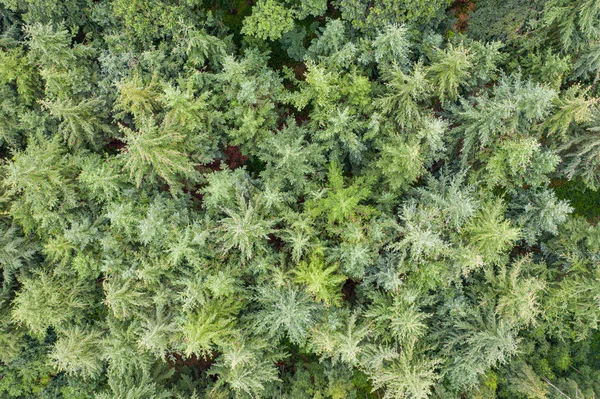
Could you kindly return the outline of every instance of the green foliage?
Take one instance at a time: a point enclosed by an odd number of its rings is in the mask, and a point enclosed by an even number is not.
[[[446,0],[425,1],[421,0],[402,1],[386,0],[378,0],[371,5],[357,0],[339,0],[337,3],[341,11],[342,18],[352,23],[353,27],[364,29],[380,28],[393,23],[409,21],[416,21],[421,22],[429,20],[446,7],[450,3]]]
[[[512,325],[530,325],[536,323],[541,312],[539,299],[541,292],[544,288],[544,283],[535,277],[526,277],[527,268],[531,268],[530,259],[526,258],[522,258],[513,264],[509,271],[506,266],[500,267],[497,274],[492,276],[490,270],[487,277],[490,281],[490,285],[495,290],[500,292],[495,312]]]
[[[268,39],[272,40],[276,40],[281,38],[283,34],[291,30],[294,25],[294,13],[276,0],[259,0],[253,8],[251,16],[247,17],[244,21],[243,33],[254,36],[264,40]]]
[[[410,75],[406,75],[400,70],[396,69],[392,70],[386,78],[387,84],[386,86],[387,92],[379,99],[378,104],[381,108],[382,112],[393,117],[400,126],[410,128],[417,126],[419,122],[423,119],[425,111],[418,104],[431,96],[432,87],[427,78],[422,64],[417,64]]]
[[[410,48],[410,42],[408,39],[408,31],[405,26],[389,25],[373,40],[372,45],[374,49],[374,61],[381,65],[396,65],[405,67],[409,64]]]
[[[31,104],[36,98],[40,89],[40,79],[34,68],[28,61],[27,57],[19,47],[5,52],[0,52],[0,80],[1,84],[12,83],[16,84],[17,93],[24,103]]]
[[[457,355],[452,362],[445,366],[446,378],[450,384],[460,389],[472,389],[478,384],[478,380],[487,370],[491,365],[500,365],[508,362],[510,358],[518,353],[518,344],[520,339],[512,325],[502,319],[498,319],[491,313],[485,314],[475,311],[473,315],[468,315],[462,319],[455,322],[454,331],[450,332],[448,337],[444,344],[444,350],[456,351]]]
[[[223,210],[227,217],[223,218],[216,231],[220,233],[219,241],[222,246],[221,250],[225,253],[234,248],[240,251],[242,258],[249,259],[253,256],[254,251],[263,251],[266,249],[265,242],[271,230],[272,221],[264,219],[259,212],[260,208],[258,208],[259,203],[255,204],[248,202],[241,195],[237,201],[237,209],[225,209]]]
[[[554,171],[560,160],[558,156],[550,151],[542,151],[540,143],[533,138],[522,138],[515,140],[507,140],[500,144],[496,150],[490,157],[486,166],[487,179],[491,186],[500,185],[507,187],[516,187],[528,184],[537,188],[548,181],[547,175]]]
[[[225,386],[234,391],[236,397],[253,397],[257,395],[261,395],[265,388],[265,384],[278,379],[276,369],[270,360],[278,356],[271,354],[266,351],[267,343],[262,341],[234,344],[223,353],[211,369],[211,374],[219,376],[218,381],[212,391],[218,391]]]
[[[545,155],[540,151],[541,145],[532,139],[540,134],[543,123],[548,117],[557,94],[554,90],[531,82],[524,82],[520,75],[502,78],[499,83],[492,91],[493,97],[489,99],[487,94],[473,97],[471,101],[461,101],[461,108],[457,110],[457,120],[462,124],[454,129],[454,133],[461,138],[461,157],[465,163],[472,159],[474,151],[478,151],[481,158],[485,158],[490,151],[483,151],[490,147],[494,148],[498,143],[503,144],[503,140],[512,139],[508,147],[515,147],[518,153],[512,154],[514,150],[505,147],[497,156],[497,160],[503,164],[508,161],[508,156],[518,163],[520,158],[528,159],[536,152],[546,159],[538,173],[538,176],[552,170],[558,160],[547,150]],[[504,174],[501,170],[495,173]],[[534,168],[537,164],[531,163]]]
[[[341,323],[337,324],[329,323],[317,326],[312,330],[311,344],[319,355],[323,358],[331,358],[334,364],[339,362],[351,366],[355,366],[359,363],[359,358],[365,349],[362,344],[369,332],[369,327],[365,325],[357,325],[357,314],[353,314],[344,318]]]
[[[337,273],[338,269],[338,265],[334,264],[329,266],[326,265],[323,255],[317,251],[310,255],[309,261],[300,262],[294,272],[294,281],[305,286],[306,291],[312,295],[317,301],[322,302],[328,305],[335,304],[339,304],[341,299],[341,286],[346,280],[346,276]]]
[[[221,0],[213,3],[194,0],[0,0],[0,397],[96,399],[303,398],[594,398],[600,394],[600,279],[599,174],[598,81],[600,61],[600,3],[596,0],[503,1],[345,0]]]
[[[406,342],[413,342],[425,335],[427,329],[426,320],[428,315],[420,311],[414,300],[408,294],[404,297],[399,295],[389,295],[376,293],[370,306],[366,314],[376,325],[375,334],[379,335],[387,341]]]
[[[192,17],[190,14],[191,8],[199,2],[193,0],[187,1],[182,4],[166,0],[156,0],[148,1],[136,0],[132,1],[116,0],[112,0],[111,3],[113,16],[123,20],[120,26],[126,27],[126,31],[130,32],[143,44],[147,43],[153,39],[167,35],[177,28],[179,24],[185,23]]]
[[[54,346],[52,353],[49,356],[56,368],[69,374],[80,374],[83,376],[92,377],[101,373],[103,369],[101,358],[101,354],[98,350],[100,333],[87,331],[78,327],[74,328],[62,331]]]
[[[42,104],[47,108],[51,115],[61,120],[61,124],[59,128],[68,144],[72,146],[80,145],[83,141],[96,146],[103,134],[110,132],[110,127],[101,120],[98,115],[100,109],[103,104],[98,100],[85,100],[81,103],[75,104],[70,100],[61,100],[59,99],[53,102],[49,101],[43,101]]]
[[[133,368],[128,370],[124,373],[109,373],[108,384],[111,390],[110,392],[101,392],[95,398],[104,399],[112,398],[125,399],[133,398],[138,399],[148,399],[152,398],[163,399],[168,399],[171,395],[163,386],[163,382],[169,377],[169,372],[166,373],[157,366],[152,370]]]
[[[14,307],[12,311],[12,316],[15,321],[27,327],[33,334],[43,337],[49,327],[59,328],[93,306],[94,302],[93,288],[88,282],[70,278],[53,276],[42,272],[36,275],[21,280],[22,288],[14,300]]]
[[[258,331],[264,331],[270,338],[281,338],[283,332],[291,342],[298,345],[304,345],[309,331],[315,320],[315,315],[316,307],[306,293],[295,288],[290,287],[278,288],[270,286],[258,287],[256,298],[257,302],[261,305],[262,310],[256,314],[255,326],[257,326]]]
[[[564,97],[556,100],[556,106],[557,110],[548,122],[550,132],[559,134],[564,136],[572,125],[580,124],[584,124],[591,121],[593,116],[592,110],[598,100],[594,98],[587,98],[587,90],[582,89],[579,85],[573,85],[565,92]]]
[[[521,237],[520,229],[511,226],[510,221],[504,219],[504,215],[505,208],[501,202],[487,202],[479,211],[465,228],[465,234],[471,244],[485,259],[491,262],[499,261],[504,252],[512,247],[516,240]]]
[[[76,59],[75,55],[71,48],[71,36],[67,30],[61,27],[63,29],[54,29],[51,24],[44,24],[38,23],[28,26],[25,30],[28,39],[29,53],[30,56],[45,66],[55,66],[65,68],[69,67]]]
[[[518,222],[522,229],[524,238],[530,243],[534,243],[542,234],[549,233],[554,235],[558,235],[558,227],[566,221],[568,216],[574,210],[567,201],[557,199],[553,191],[548,190],[536,191],[522,191],[515,200],[515,204],[510,207],[519,210]]]
[[[425,172],[423,156],[420,152],[421,148],[419,144],[410,144],[404,143],[402,139],[396,138],[383,145],[380,158],[377,165],[381,170],[386,182],[391,190],[394,191],[405,189],[409,184],[413,183]]]
[[[564,153],[566,164],[564,168],[566,175],[569,179],[576,177],[581,177],[586,186],[596,191],[599,184],[598,173],[600,162],[597,149],[600,143],[598,132],[600,131],[599,127],[594,126],[583,132],[572,137],[566,144],[561,147]]]
[[[428,68],[428,73],[431,78],[431,82],[438,97],[443,101],[447,99],[454,100],[458,97],[458,88],[468,80],[472,66],[472,56],[467,48],[461,45],[455,47],[451,45],[446,50],[439,50],[435,53],[432,61],[432,65]]]
[[[321,150],[317,144],[307,142],[306,129],[301,128],[293,124],[286,126],[283,130],[276,135],[263,142],[259,157],[266,164],[262,176],[277,187],[285,188],[289,187],[296,192],[303,192],[309,184],[307,176],[315,173],[324,160]]]
[[[584,45],[586,40],[596,38],[597,21],[594,19],[600,11],[600,7],[596,1],[590,0],[586,0],[582,2],[577,2],[561,0],[554,0],[544,4],[544,12],[540,22],[543,33],[547,34],[549,39],[558,41],[563,50],[568,50]]]
[[[594,220],[594,218],[600,216],[600,204],[597,200],[598,192],[592,190],[580,179],[576,179],[569,181],[556,181],[553,190],[556,195],[556,197],[562,201],[569,202],[570,206],[574,209],[573,213],[584,217],[590,220]]]
[[[373,379],[373,390],[384,388],[385,392],[384,398],[412,398],[417,399],[428,398],[431,394],[432,387],[437,380],[437,376],[434,371],[437,365],[437,362],[417,353],[414,347],[410,346],[399,353],[393,353],[380,365],[370,372]]]
[[[130,78],[122,82],[118,83],[119,95],[115,108],[117,110],[131,113],[136,119],[142,119],[143,116],[148,115],[159,108],[159,82],[156,81],[157,75],[153,75],[152,80],[146,86],[139,74],[133,74]]]
[[[311,199],[307,206],[311,213],[316,217],[325,216],[330,227],[359,219],[372,213],[372,208],[359,204],[368,197],[370,193],[370,189],[365,181],[358,180],[348,187],[343,187],[345,186],[341,168],[338,163],[331,163],[329,167],[328,176],[328,187],[324,192],[324,197],[322,191],[318,198]]]
[[[185,353],[189,356],[193,354],[200,355],[207,355],[215,347],[225,347],[236,337],[235,322],[235,318],[240,308],[241,303],[233,298],[225,298],[213,299],[207,303],[203,303],[199,310],[188,315],[182,329],[184,340],[186,344]]]
[[[301,61],[305,58],[306,50],[303,45],[303,42],[306,36],[306,28],[302,26],[296,26],[293,30],[283,33],[281,39],[282,47],[286,48],[287,53],[290,58],[297,61]]]
[[[0,392],[4,397],[11,398],[34,397],[41,397],[52,392],[51,387],[53,372],[52,366],[48,363],[47,354],[51,345],[49,341],[39,342],[30,338],[23,341],[19,357],[11,361],[0,363],[0,371],[3,377],[0,383]]]
[[[142,184],[145,179],[152,181],[158,176],[171,186],[177,186],[180,179],[195,179],[196,171],[193,164],[185,154],[185,136],[177,132],[175,126],[168,125],[158,126],[153,118],[143,119],[139,132],[135,132],[124,126],[120,128],[124,135],[123,139],[127,146],[126,150],[121,155],[125,170],[129,171],[130,176],[138,187]]]
[[[8,289],[14,282],[15,275],[23,268],[34,263],[34,258],[38,249],[37,244],[29,238],[22,235],[17,226],[13,225],[9,226],[1,223],[0,248],[0,265],[2,265],[2,290]]]
[[[26,232],[42,227],[51,228],[56,228],[58,223],[56,211],[74,206],[74,189],[72,185],[73,168],[70,160],[65,152],[58,136],[50,140],[36,136],[31,138],[31,142],[24,151],[16,151],[13,156],[13,161],[4,166],[4,176],[3,183],[7,194],[19,197],[20,201],[15,203],[10,210],[16,219],[20,220]]]

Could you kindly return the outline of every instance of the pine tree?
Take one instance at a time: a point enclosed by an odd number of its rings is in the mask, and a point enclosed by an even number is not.
[[[410,47],[410,43],[408,39],[408,29],[402,25],[389,25],[373,40],[372,45],[374,49],[373,56],[375,62],[385,65],[395,65],[401,67],[406,67],[409,63]]]
[[[237,339],[239,333],[236,327],[236,317],[243,303],[235,298],[230,296],[229,297],[214,299],[202,304],[199,309],[186,315],[184,323],[181,329],[185,346],[185,353],[188,357],[194,354],[198,356],[208,356],[215,348],[225,348]]]
[[[173,374],[172,370],[166,371],[159,366],[153,366],[150,370],[147,368],[133,367],[122,373],[112,370],[108,375],[108,385],[109,389],[96,395],[97,399],[167,399],[173,396],[165,386],[166,380]]]
[[[460,86],[466,83],[473,66],[472,61],[473,57],[469,50],[461,44],[457,46],[450,45],[444,50],[439,50],[434,54],[434,58],[432,64],[427,71],[430,77],[432,85],[437,95],[442,102],[447,99],[452,100],[456,99],[458,95],[458,90]]]
[[[49,327],[61,327],[83,312],[90,311],[94,303],[95,298],[93,289],[88,282],[73,278],[55,276],[45,272],[41,272],[33,276],[21,279],[22,288],[18,292],[13,302],[12,316],[14,320],[26,326],[36,336],[44,337]]]
[[[356,28],[367,31],[387,26],[392,23],[403,22],[425,22],[434,17],[436,13],[444,9],[450,3],[446,0],[436,0],[432,2],[428,2],[419,0],[412,0],[408,2],[391,0],[377,0],[371,5],[355,0],[339,0],[338,4],[341,12],[341,16],[344,20],[348,21]]]
[[[405,342],[413,342],[425,335],[427,328],[426,322],[428,315],[420,311],[416,303],[411,297],[410,293],[403,295],[398,294],[394,295],[377,292],[373,294],[373,302],[364,315],[374,323],[374,334],[380,336],[384,341],[404,343]]]
[[[555,90],[528,81],[524,81],[519,74],[502,78],[492,91],[493,97],[486,93],[468,100],[461,101],[461,109],[455,109],[457,121],[460,125],[454,129],[454,133],[461,137],[461,158],[465,163],[472,159],[475,152],[494,145],[499,140],[503,138],[518,138],[522,141],[527,141],[524,136],[535,137],[539,133],[544,122],[550,114],[557,94]]]
[[[369,197],[371,190],[364,180],[357,179],[353,184],[345,188],[344,180],[340,164],[334,162],[329,165],[328,176],[329,186],[322,198],[314,198],[307,202],[306,207],[313,216],[317,217],[324,216],[328,222],[330,227],[349,221],[357,220],[362,214],[367,215],[373,211],[369,206],[359,204]]]
[[[294,25],[294,12],[288,9],[275,0],[259,0],[253,8],[252,15],[244,20],[244,27],[242,32],[249,35],[255,36],[261,39],[265,39],[276,40],[281,38],[282,34],[292,29]]]
[[[335,264],[328,266],[325,262],[322,252],[317,250],[309,256],[309,261],[301,261],[293,271],[295,282],[305,286],[306,291],[312,295],[317,301],[325,303],[327,305],[338,305],[341,299],[341,285],[347,280],[346,276],[339,274],[338,271],[339,266]]]
[[[523,232],[523,237],[532,245],[543,233],[549,233],[554,235],[558,235],[558,227],[567,220],[569,214],[573,213],[573,207],[571,207],[567,201],[557,199],[555,193],[550,190],[545,189],[543,190],[524,190],[519,192],[514,199],[511,208],[518,212],[517,221]]]
[[[67,68],[77,59],[71,47],[71,36],[67,30],[62,26],[56,29],[50,24],[35,23],[25,28],[25,33],[27,38],[31,56],[40,61],[43,65],[48,66],[54,65],[61,68]]]
[[[487,160],[486,171],[485,178],[491,186],[500,185],[510,189],[522,186],[526,184],[535,187],[539,187],[550,182],[548,176],[552,172],[553,172],[560,161],[559,156],[554,152],[550,150],[544,150],[539,142],[533,138],[521,138],[517,139],[509,139],[500,144]]]
[[[47,108],[52,116],[56,117],[62,121],[59,128],[65,139],[70,146],[78,146],[84,143],[88,143],[95,147],[102,142],[103,135],[111,131],[110,127],[98,116],[101,108],[104,105],[100,99],[85,100],[75,104],[69,99],[58,99],[54,101],[46,100],[42,102],[43,106]]]
[[[69,209],[75,206],[75,194],[73,184],[74,170],[71,158],[65,152],[62,144],[57,136],[50,140],[37,135],[30,138],[30,143],[24,151],[15,151],[12,161],[4,165],[4,178],[2,183],[6,189],[6,194],[19,199],[12,203],[10,212],[13,217],[20,222],[26,232],[36,230],[40,231],[44,229],[57,230],[63,222],[57,213],[59,209]]]
[[[300,192],[310,183],[306,176],[314,174],[318,165],[323,163],[324,159],[322,155],[322,151],[320,147],[314,143],[310,144],[306,141],[306,129],[299,127],[292,121],[288,121],[287,126],[280,132],[276,135],[265,141],[261,145],[261,152],[259,156],[262,161],[266,163],[266,167],[262,177],[270,182],[273,182],[282,188],[287,188],[288,185]]]
[[[533,370],[530,366],[524,363],[519,363],[515,370],[514,376],[510,380],[510,390],[527,396],[528,398],[535,399],[546,399],[549,392],[549,388]]]
[[[421,146],[417,143],[407,143],[401,138],[393,137],[395,138],[383,143],[381,151],[381,156],[377,163],[377,165],[385,179],[391,191],[397,191],[406,189],[408,185],[414,183],[425,171],[423,164],[424,162]]]
[[[587,94],[589,89],[585,89],[578,85],[574,85],[567,89],[563,96],[556,99],[556,106],[557,110],[548,122],[550,133],[553,133],[565,136],[572,124],[584,124],[591,121],[593,117],[593,111],[598,101],[598,98],[590,98]]]
[[[422,64],[416,64],[410,74],[406,74],[398,68],[393,68],[389,72],[385,71],[386,91],[381,98],[377,99],[377,104],[384,114],[392,116],[397,123],[402,127],[411,128],[419,125],[427,113],[420,104],[430,98],[433,90],[433,87],[427,78],[425,70]]]
[[[110,202],[120,196],[122,190],[125,186],[126,181],[120,173],[120,169],[117,165],[114,157],[105,157],[95,154],[89,154],[78,159],[81,171],[77,177],[80,187],[89,193],[90,197],[99,201]]]
[[[505,364],[519,352],[519,344],[521,340],[517,335],[517,331],[510,323],[498,318],[486,309],[474,311],[464,319],[455,321],[453,331],[448,336],[444,343],[444,352],[452,356],[445,366],[443,372],[449,384],[459,390],[470,390],[477,386],[479,378],[493,366]]]
[[[479,251],[484,258],[489,262],[496,262],[500,260],[506,251],[508,251],[521,236],[520,229],[511,226],[510,221],[504,219],[504,207],[502,203],[498,201],[485,203],[482,207],[465,228],[465,235],[468,239],[469,244]]]
[[[85,377],[93,377],[99,375],[103,370],[101,355],[98,349],[100,334],[98,331],[89,331],[76,326],[61,331],[58,339],[54,346],[50,357],[56,368],[69,374],[79,374]]]
[[[9,226],[4,223],[0,223],[0,263],[2,270],[2,286],[0,290],[3,293],[9,290],[11,286],[15,281],[15,277],[20,270],[27,266],[35,264],[34,259],[37,252],[39,250],[38,243],[30,237],[23,236],[18,227],[14,225]]]
[[[0,51],[0,81],[3,85],[7,83],[12,83],[16,84],[16,91],[20,99],[27,105],[31,105],[37,97],[41,88],[40,85],[40,78],[32,64],[28,62],[27,57],[19,47],[8,51]]]
[[[531,268],[530,258],[523,258],[515,262],[508,270],[507,265],[500,267],[495,276],[488,268],[487,277],[491,287],[499,293],[496,309],[496,313],[512,325],[529,325],[536,324],[541,311],[540,296],[545,287],[545,283],[534,277],[526,276],[527,268]]]
[[[152,76],[152,80],[149,83],[145,84],[142,77],[139,73],[134,73],[131,77],[117,84],[119,91],[119,96],[115,105],[115,110],[127,113],[131,113],[134,117],[140,121],[151,114],[160,107],[159,99],[161,82],[156,74]]]
[[[216,230],[219,235],[218,241],[221,245],[221,252],[226,253],[234,248],[240,251],[242,259],[249,260],[257,252],[261,252],[266,250],[266,241],[273,225],[273,221],[264,219],[260,213],[260,198],[254,204],[239,196],[236,209],[222,209],[228,217],[222,219]]]
[[[323,324],[315,326],[312,331],[310,342],[312,349],[323,358],[330,358],[334,365],[341,362],[350,366],[357,366],[361,355],[365,349],[363,341],[366,339],[370,332],[369,325],[361,325],[357,323],[358,314],[346,315],[343,319],[336,319],[335,316],[330,321],[326,320]]]
[[[424,259],[437,259],[448,250],[448,245],[444,240],[440,230],[441,215],[437,208],[420,206],[414,201],[409,201],[403,205],[402,211],[400,215],[402,222],[398,229],[401,234],[401,239],[389,245],[390,249],[409,255],[412,262],[419,262]]]
[[[600,163],[599,151],[600,141],[599,128],[595,126],[590,128],[586,131],[573,137],[564,145],[561,148],[564,154],[565,162],[564,170],[569,179],[580,176],[587,186],[596,191],[600,181],[599,177]]]
[[[185,153],[185,137],[176,131],[174,126],[158,126],[153,118],[143,119],[140,130],[135,132],[124,126],[120,127],[124,137],[124,141],[127,145],[126,150],[120,154],[125,169],[129,171],[131,177],[135,183],[139,187],[146,178],[152,181],[156,174],[172,187],[176,187],[180,184],[178,179],[189,179],[193,180],[197,177],[197,173],[192,162],[188,158]]]
[[[279,356],[268,352],[266,342],[258,341],[242,342],[231,345],[219,358],[211,368],[210,374],[218,376],[218,380],[213,389],[213,392],[222,390],[225,386],[234,391],[235,397],[253,397],[261,395],[266,388],[268,384],[278,380],[277,374],[277,370],[274,366],[272,361]]]
[[[308,296],[305,292],[294,287],[284,287],[278,288],[271,286],[262,286],[257,289],[256,296],[256,301],[261,305],[262,310],[256,313],[254,325],[257,331],[263,331],[270,337],[281,339],[284,333],[292,343],[298,345],[305,345],[309,331],[315,322],[317,306]]]
[[[430,397],[432,388],[439,377],[435,372],[438,362],[418,353],[413,345],[407,345],[407,347],[399,353],[394,353],[392,359],[369,371],[369,374],[373,382],[373,391],[384,388],[384,399],[401,399],[405,398],[418,399],[424,399]]]

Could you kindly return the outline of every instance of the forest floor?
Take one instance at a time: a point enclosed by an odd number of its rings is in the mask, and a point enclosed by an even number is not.
[[[453,4],[450,9],[456,18],[456,21],[452,29],[456,32],[463,32],[467,29],[470,19],[470,15],[476,7],[474,0],[456,0]]]

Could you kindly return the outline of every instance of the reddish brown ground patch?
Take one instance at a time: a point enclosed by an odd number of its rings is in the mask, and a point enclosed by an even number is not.
[[[126,144],[122,141],[118,139],[115,138],[106,144],[105,148],[112,149],[121,150],[126,147]]]
[[[355,281],[351,279],[347,279],[342,288],[343,300],[346,301],[351,301],[356,297],[356,293],[355,290],[359,283],[359,282]]]
[[[212,353],[205,358],[193,355],[189,357],[184,357],[178,353],[171,353],[168,357],[168,364],[170,368],[174,368],[179,373],[183,367],[193,368],[201,372],[206,372],[214,363],[214,359],[217,353]]]
[[[464,32],[468,26],[471,12],[472,13],[476,6],[474,0],[456,0],[450,8],[457,20],[452,29],[456,32]]]
[[[303,62],[299,63],[297,63],[294,67],[294,71],[296,79],[303,81],[305,78],[305,74],[307,70],[306,64]]]
[[[247,162],[249,158],[243,154],[241,152],[238,146],[227,146],[224,151],[225,157],[222,159],[218,159],[208,164],[204,164],[197,167],[198,171],[202,172],[217,171],[221,170],[221,163],[223,162],[231,169],[235,169],[243,165]]]

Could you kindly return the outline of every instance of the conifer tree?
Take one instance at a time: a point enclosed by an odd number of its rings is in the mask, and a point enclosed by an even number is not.
[[[174,130],[174,126],[158,126],[153,118],[143,119],[140,131],[136,132],[122,125],[121,130],[124,135],[124,140],[127,145],[126,150],[120,154],[125,169],[129,171],[130,176],[138,187],[140,186],[145,178],[152,181],[154,176],[158,176],[171,186],[177,186],[179,183],[177,179],[182,178],[195,179],[196,173],[193,164],[186,155],[184,145],[185,137]]]
[[[334,264],[327,267],[322,253],[318,250],[309,255],[309,261],[300,262],[296,269],[293,271],[295,275],[294,280],[298,283],[304,285],[306,290],[318,301],[328,305],[335,304],[339,304],[341,297],[341,284],[346,281],[346,276],[337,273],[338,265]]]
[[[503,253],[509,249],[513,245],[515,241],[521,237],[521,233],[519,229],[511,226],[510,221],[503,219],[504,207],[502,203],[498,202],[487,202],[479,211],[465,228],[465,233],[468,238],[470,243],[478,250],[485,259],[491,262],[499,261],[502,257]]]
[[[59,328],[83,312],[90,311],[95,299],[93,289],[88,282],[70,278],[54,276],[46,272],[42,272],[38,274],[21,280],[22,287],[13,302],[12,316],[16,322],[23,324],[36,336],[45,337],[47,328],[52,327]]]
[[[100,100],[85,100],[77,104],[68,99],[64,100],[58,99],[54,101],[43,101],[42,103],[49,111],[51,115],[61,120],[61,124],[59,127],[65,139],[70,146],[76,146],[86,142],[93,145],[96,145],[101,142],[102,135],[110,132],[110,127],[101,120],[98,116],[99,111],[103,104]]]
[[[235,248],[240,251],[242,258],[249,260],[256,251],[260,252],[266,249],[265,242],[270,232],[273,222],[270,220],[265,220],[259,213],[260,202],[255,203],[249,202],[240,195],[237,201],[237,209],[225,209],[223,210],[227,217],[223,218],[217,230],[220,236],[218,240],[222,244],[221,252],[228,252],[230,249]]]
[[[102,363],[101,354],[98,349],[100,334],[96,331],[87,331],[79,327],[75,327],[61,331],[60,336],[54,346],[53,351],[50,356],[54,364],[59,370],[64,371],[70,374],[80,374],[84,376],[91,377],[95,376],[102,372]]]
[[[441,101],[448,99],[453,100],[457,98],[459,87],[466,82],[472,68],[472,56],[469,51],[461,44],[455,47],[451,45],[446,50],[438,50],[435,54],[432,65],[428,69],[428,73],[431,78],[432,84],[437,94]]]
[[[600,181],[598,110],[600,59],[600,0],[501,1],[341,0],[176,1],[172,0],[0,0],[0,379],[0,398],[150,399],[249,398],[412,398],[593,399],[600,391],[599,335],[600,305],[600,231],[597,188]]]
[[[256,300],[263,308],[256,316],[255,325],[259,331],[263,331],[271,337],[281,338],[284,333],[291,342],[298,345],[304,345],[310,329],[315,321],[317,308],[305,292],[292,287],[284,287],[278,288],[270,286],[258,287]]]

